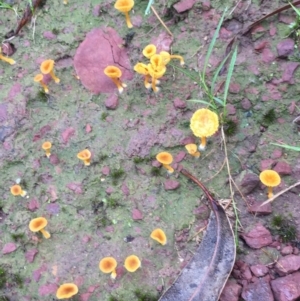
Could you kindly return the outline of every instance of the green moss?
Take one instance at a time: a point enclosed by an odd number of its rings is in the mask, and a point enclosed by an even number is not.
[[[119,204],[117,200],[117,199],[111,197],[107,197],[109,198],[106,198],[106,201],[107,207],[113,208],[117,208],[115,207],[119,206]]]
[[[190,121],[184,121],[179,124],[184,128],[190,128]]]
[[[275,235],[279,235],[280,239],[285,243],[290,242],[295,240],[297,236],[297,232],[296,227],[292,221],[287,220],[284,216],[280,215],[276,215],[272,218],[271,223],[271,230]]]
[[[263,124],[261,125],[268,126],[274,123],[275,122],[277,117],[276,118],[276,113],[274,108],[273,108],[269,110],[263,115],[261,123]]]
[[[119,299],[113,296],[110,296],[108,300],[111,301],[121,301]]]
[[[9,301],[10,299],[8,297],[4,296],[0,296],[0,301]]]
[[[136,295],[137,301],[156,301],[158,300],[158,296],[156,295],[145,292],[138,289],[134,291],[134,292],[135,297]]]
[[[7,281],[6,272],[4,268],[0,266],[0,289],[4,287]]]
[[[161,169],[158,167],[152,167],[150,172],[152,176],[159,176],[161,172]]]
[[[115,169],[111,171],[110,175],[113,180],[113,185],[117,185],[118,180],[125,174],[124,170],[120,168],[121,169]]]
[[[21,275],[17,274],[13,274],[11,277],[13,282],[17,284],[18,287],[23,288],[23,285],[24,281]]]
[[[58,35],[59,34],[59,30],[57,28],[53,28],[52,31],[52,32],[54,35]]]
[[[137,164],[144,162],[145,159],[140,157],[134,157],[133,160],[134,163]]]
[[[110,115],[106,112],[103,112],[101,115],[101,120],[103,121],[107,120],[105,119]]]
[[[232,136],[236,134],[238,126],[238,124],[234,121],[230,119],[226,118],[223,122],[224,130],[226,136]]]
[[[11,234],[12,239],[16,242],[19,240],[23,240],[25,237],[24,233],[13,233],[15,234]]]

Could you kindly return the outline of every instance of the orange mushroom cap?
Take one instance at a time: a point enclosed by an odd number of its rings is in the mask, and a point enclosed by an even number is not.
[[[138,63],[134,66],[134,70],[138,73],[144,75],[148,75],[149,73],[147,65],[139,62],[140,63]]]
[[[99,269],[104,273],[111,273],[116,269],[117,265],[117,261],[112,257],[104,257],[99,263]]]
[[[150,44],[148,45],[144,48],[142,52],[145,57],[149,59],[154,55],[156,54],[156,46],[154,44]]]
[[[171,164],[173,162],[173,158],[171,154],[167,152],[160,152],[156,157],[157,161],[161,163],[162,164]]]
[[[47,223],[47,219],[43,217],[37,217],[39,218],[35,218],[30,221],[29,225],[29,229],[33,232],[37,232],[46,227],[48,222]]]
[[[126,13],[124,12],[128,12],[133,8],[134,4],[134,1],[132,0],[117,0],[114,6],[114,8],[121,12]]]
[[[279,185],[281,181],[280,175],[275,171],[273,170],[265,170],[261,172],[259,177],[261,182],[265,185],[269,187],[275,187]]]
[[[59,299],[66,299],[70,298],[78,293],[78,286],[73,283],[64,283],[66,284],[62,284],[58,289],[56,293],[56,297]]]
[[[130,272],[134,272],[141,266],[141,262],[139,258],[135,255],[129,255],[125,260],[124,267]]]
[[[52,147],[52,143],[48,141],[44,142],[42,145],[42,149],[44,150],[48,150]]]
[[[53,70],[54,66],[54,60],[49,59],[44,61],[41,64],[40,69],[43,74],[48,74]]]
[[[192,143],[185,145],[185,147],[189,154],[195,154],[197,151],[197,145]]]
[[[83,150],[77,154],[77,158],[81,160],[87,160],[91,158],[91,152],[87,149],[85,149]]]
[[[165,65],[162,65],[156,68],[155,67],[154,68],[152,64],[148,64],[147,66],[149,73],[153,79],[154,78],[157,79],[162,77],[166,71],[166,69]]]
[[[153,239],[159,242],[160,244],[165,245],[167,242],[167,238],[163,230],[159,228],[158,228],[154,230],[153,230],[150,236]]]
[[[159,54],[155,54],[151,56],[150,61],[151,64],[154,70],[155,69],[160,68],[165,66],[163,58],[164,57]]]
[[[170,62],[171,58],[171,57],[170,53],[169,53],[165,51],[161,51],[159,54],[162,58],[164,64],[168,64]]]
[[[34,81],[37,82],[39,82],[43,80],[43,75],[42,74],[38,74],[34,77]]]
[[[208,109],[202,108],[203,109],[198,109],[193,115],[190,121],[190,127],[196,137],[207,137],[211,136],[217,132],[219,125],[218,115]]]
[[[122,76],[122,72],[121,71],[118,67],[114,66],[107,66],[104,70],[105,75],[111,78],[120,78]]]
[[[16,184],[17,185],[13,185],[10,189],[11,193],[15,196],[22,195],[20,196],[25,196],[26,194],[27,193],[23,190],[22,189],[20,185]]]

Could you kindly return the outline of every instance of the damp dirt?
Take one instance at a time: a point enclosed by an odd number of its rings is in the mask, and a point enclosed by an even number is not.
[[[183,145],[197,141],[189,128],[189,121],[194,111],[203,106],[187,100],[192,99],[205,99],[204,93],[193,79],[203,67],[209,44],[225,7],[224,1],[185,2],[179,7],[189,6],[189,11],[180,13],[168,9],[172,3],[155,2],[154,6],[172,33],[171,38],[153,14],[143,15],[148,1],[137,2],[131,15],[133,27],[130,31],[126,26],[124,16],[115,10],[112,1],[86,1],[70,0],[68,4],[57,0],[48,2],[35,13],[34,17],[11,42],[17,51],[11,57],[17,62],[14,66],[0,61],[0,192],[0,265],[7,273],[0,295],[12,300],[54,300],[58,286],[66,282],[75,282],[80,289],[74,300],[86,301],[109,300],[111,295],[122,301],[137,300],[134,293],[138,288],[157,297],[168,288],[191,258],[201,239],[209,214],[204,194],[178,172],[183,166],[204,183],[217,199],[229,199],[230,193],[221,132],[209,138],[206,151],[197,159],[186,153]],[[275,193],[300,180],[300,160],[298,152],[281,148],[271,143],[282,143],[295,146],[299,145],[298,125],[292,122],[299,114],[299,96],[298,41],[287,37],[290,23],[296,19],[291,9],[264,21],[239,40],[238,56],[229,90],[227,110],[229,118],[237,124],[237,130],[227,140],[228,158],[233,179],[249,188],[243,197],[235,190],[235,199],[241,223],[238,234],[243,231],[248,232],[259,223],[270,230],[272,217],[278,214],[293,222],[299,234],[300,188],[296,187],[282,195],[262,214],[256,214],[248,208],[266,200],[266,189],[259,183],[245,181],[245,173],[258,175],[262,169],[277,168],[283,179]],[[227,2],[231,14],[222,26],[207,69],[208,84],[215,70],[226,54],[226,46],[240,30],[286,2],[265,0],[261,4],[257,1]],[[183,56],[185,61],[185,74],[170,65],[160,83],[160,92],[156,94],[145,89],[142,76],[131,71],[136,62],[148,63],[141,50],[149,43],[154,43],[159,48]],[[272,263],[278,244],[263,250],[250,249],[240,237],[238,259],[252,265]],[[126,88],[120,96],[110,81],[100,90],[102,74],[101,68],[106,63],[117,62],[124,67]],[[18,15],[12,10],[0,9],[0,34],[2,38],[10,31],[16,28],[25,8],[26,1],[15,1]],[[32,80],[40,71],[40,63],[46,59],[55,59],[55,74],[61,79],[59,84],[49,80],[49,94],[44,94],[40,85]],[[28,225],[31,219],[40,216],[46,217],[51,238],[47,239],[29,230]],[[155,155],[163,150],[173,154],[175,173],[170,175],[156,164]],[[105,256],[114,256],[118,263],[116,280],[99,271],[99,261]],[[136,273],[128,273],[123,266],[125,257],[135,253],[143,264]],[[163,247],[150,239],[150,234],[154,228],[164,229],[169,242]],[[91,166],[85,166],[77,157],[77,153],[86,148],[92,152]],[[28,192],[24,198],[11,196],[10,187],[17,182]],[[110,33],[102,48],[101,37],[87,43],[85,39],[98,32]],[[47,158],[41,146],[44,141],[52,141],[51,157]],[[222,83],[226,77],[226,71],[218,80],[218,91],[222,94]],[[272,234],[273,241],[283,244],[278,235]],[[89,75],[87,65],[93,66],[93,72]],[[115,58],[121,53],[124,62]],[[82,67],[81,71],[76,70],[76,63]],[[127,36],[135,32],[130,42]],[[276,116],[267,118],[270,111]],[[297,236],[288,245],[297,242]],[[92,90],[86,83],[94,85]]]

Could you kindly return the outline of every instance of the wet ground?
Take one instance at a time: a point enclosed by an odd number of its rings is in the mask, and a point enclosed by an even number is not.
[[[32,24],[28,23],[12,41],[17,50],[11,57],[17,62],[14,66],[0,61],[0,176],[2,197],[0,201],[0,265],[3,272],[1,294],[11,300],[54,300],[57,287],[64,282],[75,282],[79,288],[79,293],[73,300],[109,300],[110,295],[119,300],[139,300],[135,295],[137,288],[157,298],[174,280],[191,257],[203,234],[198,232],[207,224],[209,212],[206,200],[201,191],[179,173],[182,166],[199,178],[218,199],[230,199],[230,192],[221,132],[210,138],[206,151],[197,160],[185,152],[184,144],[198,142],[189,128],[189,121],[194,111],[203,106],[187,101],[191,99],[206,99],[194,78],[203,67],[207,49],[225,6],[217,1],[181,2],[188,7],[186,13],[166,12],[172,3],[156,2],[154,8],[165,21],[173,36],[169,35],[153,14],[143,15],[148,1],[137,2],[131,15],[134,28],[128,31],[124,16],[113,8],[114,2],[82,1],[72,0],[65,6],[62,1],[55,0],[36,10]],[[273,168],[281,174],[282,181],[275,193],[300,180],[300,162],[298,152],[284,149],[270,143],[282,143],[295,146],[299,145],[298,129],[293,121],[299,113],[298,37],[289,37],[289,24],[295,20],[295,12],[288,10],[265,20],[239,39],[238,55],[229,91],[227,110],[229,118],[237,124],[237,129],[226,137],[231,174],[243,194],[235,190],[235,200],[242,226],[238,230],[246,233],[260,223],[273,234],[271,247],[252,249],[240,237],[238,259],[249,265],[268,264],[274,260],[267,255],[287,245],[297,247],[297,235],[300,230],[299,217],[299,188],[295,188],[280,196],[261,215],[249,212],[250,207],[266,200],[266,189],[256,179],[262,169]],[[227,45],[236,34],[264,15],[284,5],[283,1],[245,1],[237,3],[229,0],[226,19],[209,62],[207,77],[210,83],[213,72],[225,56]],[[144,88],[142,76],[133,72],[132,68],[138,62],[147,62],[141,50],[151,42],[160,49],[184,56],[186,74],[170,65],[160,84],[161,90],[157,95]],[[49,80],[49,95],[44,94],[41,86],[32,80],[40,71],[40,63],[46,59],[55,59],[55,74],[61,79],[59,84]],[[0,9],[0,32],[2,39],[11,30],[16,28],[25,8],[26,1],[16,1],[18,19],[13,10]],[[121,66],[127,87],[120,96],[113,83],[103,77],[103,66],[113,62]],[[280,215],[296,228],[296,234],[284,242],[272,224],[274,215]],[[117,276],[115,282],[100,272],[98,266],[100,258],[113,255],[118,261]],[[28,225],[31,219],[40,216],[46,217],[51,238],[47,240],[29,230]],[[167,151],[173,154],[175,173],[170,176],[154,159],[159,151]],[[139,256],[143,265],[136,273],[128,273],[123,266],[125,257],[132,254]],[[161,246],[150,239],[150,234],[154,228],[162,228],[169,239],[167,245]],[[92,152],[91,166],[86,166],[77,159],[77,153],[86,148]],[[11,195],[10,187],[19,181],[28,194],[24,198]],[[53,143],[50,159],[46,157],[40,145],[47,140]],[[226,77],[226,71],[218,81],[218,91],[222,94],[222,83]],[[131,31],[136,32],[131,42],[125,43]],[[87,73],[86,66],[93,68],[93,72]]]

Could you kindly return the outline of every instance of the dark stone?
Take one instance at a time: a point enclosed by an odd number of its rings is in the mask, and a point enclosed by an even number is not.
[[[228,280],[220,296],[219,301],[238,301],[242,290],[242,287],[234,281],[232,280]]]
[[[256,301],[260,300],[267,301],[274,301],[274,299],[269,282],[266,278],[259,278],[257,282],[247,284],[243,287],[242,296],[242,298],[246,301]]]
[[[295,43],[293,39],[288,38],[281,41],[277,44],[277,51],[278,57],[283,58],[285,58],[290,55],[293,54],[294,50],[294,47]]]

